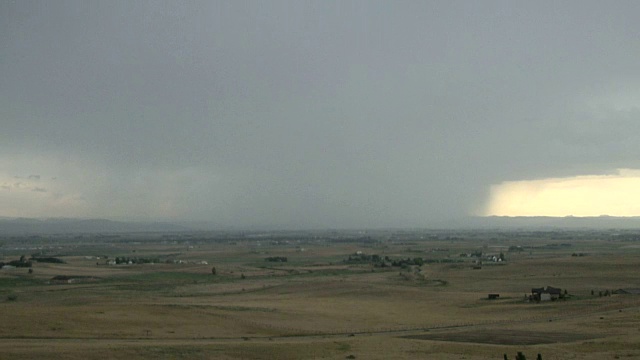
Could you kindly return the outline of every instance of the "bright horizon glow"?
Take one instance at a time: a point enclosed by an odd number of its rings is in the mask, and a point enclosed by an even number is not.
[[[596,216],[604,215],[615,216],[640,216],[640,170],[628,169],[618,169],[616,174],[608,175],[589,175],[566,178],[552,178],[536,180],[508,181],[492,186],[490,198],[486,209],[482,215],[489,216]]]

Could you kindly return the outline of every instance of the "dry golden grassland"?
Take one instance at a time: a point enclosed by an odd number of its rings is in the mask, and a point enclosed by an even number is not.
[[[640,358],[640,295],[598,295],[618,288],[640,288],[640,241],[631,233],[621,235],[613,232],[467,233],[388,232],[370,234],[366,239],[338,235],[272,234],[258,238],[174,237],[138,234],[128,239],[6,238],[0,248],[4,263],[33,253],[63,259],[64,264],[34,262],[31,275],[26,268],[0,269],[0,359],[130,359],[134,358],[201,359],[343,359],[352,356],[358,359],[420,358],[445,359],[502,359],[505,353],[512,359],[519,350],[534,360],[539,352],[544,359],[599,359]],[[429,262],[421,266],[375,266],[370,262],[344,261],[358,252],[396,259],[421,257]],[[525,302],[532,288],[549,285],[568,290],[568,299],[550,302]],[[475,258],[460,255],[475,252],[505,255],[506,261],[497,264],[484,259],[481,269],[473,269]],[[118,257],[143,257],[159,259],[159,263],[107,265],[107,261]],[[50,283],[53,276],[77,277],[70,283]],[[273,256],[287,257],[288,262],[269,262],[264,259]],[[487,300],[488,293],[500,293],[498,300]]]

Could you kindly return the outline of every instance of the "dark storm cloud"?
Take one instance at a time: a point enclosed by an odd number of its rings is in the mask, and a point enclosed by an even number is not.
[[[639,5],[633,2],[535,2],[261,2],[0,2],[0,151],[16,173],[46,173],[60,178],[58,191],[82,202],[74,203],[89,216],[132,216],[195,219],[240,226],[261,225],[296,227],[418,226],[440,219],[461,216],[482,205],[490,184],[500,181],[607,172],[619,167],[638,168],[640,73],[637,63],[640,47]]]

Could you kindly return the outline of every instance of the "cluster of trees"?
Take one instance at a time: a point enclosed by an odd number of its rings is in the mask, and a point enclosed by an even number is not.
[[[393,259],[387,256],[382,257],[382,256],[375,254],[370,255],[362,253],[357,253],[348,256],[348,258],[344,260],[344,262],[354,264],[361,264],[365,263],[374,265],[376,267],[389,267],[387,266],[396,267],[421,266],[430,263],[449,263],[458,262],[461,260],[447,259],[425,259],[421,257]]]
[[[613,291],[607,290],[603,291],[599,291],[598,294],[599,297],[607,296],[611,296],[612,293],[613,295]],[[591,295],[595,295],[595,294],[594,290],[591,290]]]
[[[565,248],[570,247],[573,245],[569,243],[553,243],[551,244],[547,244],[543,246],[545,248],[552,249]]]
[[[288,261],[287,257],[281,256],[272,256],[274,257],[269,257],[265,258],[265,261],[272,262],[286,262]]]
[[[116,257],[115,260],[116,264],[130,264],[128,263],[135,264],[157,263],[161,263],[159,258],[155,258],[133,257]]]
[[[32,266],[32,261],[26,259],[25,255],[22,255],[19,260],[15,260],[7,262],[8,263],[2,262],[0,262],[0,268],[1,268],[6,265],[17,267],[31,268]]]
[[[395,260],[391,262],[391,266],[398,267],[405,267],[413,265],[420,266],[422,266],[425,262],[424,258],[419,257],[415,257],[414,259],[410,258]]]
[[[53,257],[34,257],[32,256],[30,260],[38,262],[47,263],[54,263],[63,264],[66,262],[61,259]]]
[[[357,253],[355,254],[349,255],[345,262],[350,263],[366,263],[379,264],[387,262],[391,262],[391,260],[387,255],[383,258],[379,255],[376,254],[370,255],[362,253]]]

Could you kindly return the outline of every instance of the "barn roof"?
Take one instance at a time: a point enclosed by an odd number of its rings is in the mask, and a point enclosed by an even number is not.
[[[560,295],[562,291],[560,288],[556,288],[551,286],[547,286],[546,288],[532,288],[531,292],[540,294],[544,293]]]

